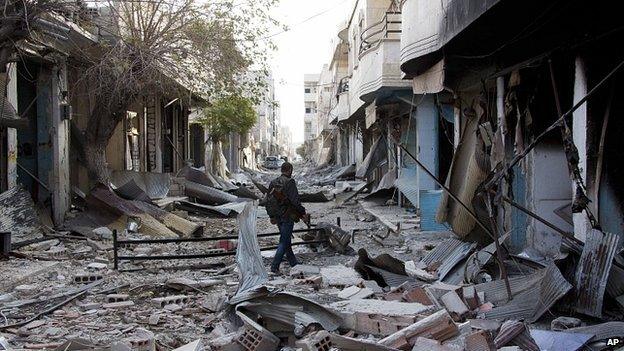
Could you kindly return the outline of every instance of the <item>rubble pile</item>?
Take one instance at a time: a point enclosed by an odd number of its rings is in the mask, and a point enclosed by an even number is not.
[[[616,299],[609,298],[621,288],[607,273],[618,274],[611,238],[597,235],[581,245],[575,242],[570,252],[555,260],[546,260],[529,251],[514,255],[505,250],[506,235],[498,240],[505,259],[499,262],[495,243],[484,244],[459,238],[451,232],[422,232],[415,226],[404,225],[410,218],[403,218],[403,227],[394,231],[360,205],[377,190],[350,177],[348,169],[332,167],[299,174],[302,193],[322,193],[329,201],[305,203],[316,219],[318,231],[296,233],[295,251],[303,264],[283,270],[282,274],[268,274],[266,268],[272,257],[276,237],[258,235],[276,231],[254,200],[222,203],[231,208],[232,214],[212,210],[184,210],[178,205],[219,207],[219,203],[203,203],[192,195],[183,200],[169,189],[161,207],[149,196],[158,192],[145,186],[146,180],[132,180],[147,196],[139,201],[116,187],[95,189],[74,212],[64,232],[29,223],[20,236],[21,244],[12,246],[10,260],[1,262],[0,275],[0,349],[99,350],[437,350],[568,350],[603,349],[609,339],[624,336],[624,326]],[[230,184],[261,196],[262,186],[274,174],[249,170]],[[184,185],[203,177],[187,170]],[[158,228],[171,231],[174,235],[154,235]],[[593,264],[573,266],[574,260]],[[102,218],[115,219],[103,225]],[[206,188],[214,189],[217,180]],[[118,209],[104,213],[103,208]],[[14,230],[20,226],[11,221]]]

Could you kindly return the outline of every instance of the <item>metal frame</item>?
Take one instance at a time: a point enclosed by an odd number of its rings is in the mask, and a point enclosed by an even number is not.
[[[205,254],[177,255],[134,256],[119,256],[119,245],[126,245],[159,244],[194,242],[209,242],[223,240],[237,240],[239,236],[223,236],[204,238],[182,238],[160,239],[128,240],[119,240],[117,230],[113,230],[113,241],[114,269],[118,271],[119,261],[168,260],[176,260],[197,259],[230,256],[236,255],[236,250],[215,253]],[[311,232],[321,232],[326,230],[323,228],[307,228],[305,229],[295,229],[292,233]],[[293,246],[308,244],[314,244],[327,243],[327,240],[317,240],[313,241],[308,241],[292,243]],[[257,237],[263,237],[280,236],[278,231],[273,233],[268,233],[258,234]],[[278,246],[260,247],[260,251],[274,250]]]

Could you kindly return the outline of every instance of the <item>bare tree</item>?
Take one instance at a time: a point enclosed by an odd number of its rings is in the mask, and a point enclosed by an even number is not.
[[[93,4],[99,6],[105,15],[92,21],[83,18],[79,23],[87,27],[96,27],[102,37],[97,47],[79,50],[77,60],[85,74],[78,78],[89,82],[90,94],[95,102],[84,130],[72,133],[80,149],[81,157],[93,180],[106,183],[109,177],[105,151],[109,140],[129,105],[144,94],[159,91],[171,91],[182,86],[197,96],[203,96],[207,101],[234,94],[243,94],[257,100],[261,98],[264,80],[259,77],[250,80],[240,79],[250,67],[267,73],[266,66],[268,54],[273,47],[270,41],[270,32],[277,24],[268,13],[278,0],[160,0],[93,0]],[[50,0],[4,0],[4,7],[0,17],[0,73],[4,73],[6,64],[18,54],[18,44],[25,40],[36,40],[38,33],[53,35],[46,27],[46,16],[67,14],[85,5],[84,1]]]
[[[89,117],[83,140],[84,159],[92,179],[103,182],[108,179],[105,150],[115,128],[125,115],[126,108],[138,97],[147,92],[169,91],[183,85],[194,93],[209,100],[234,94],[244,94],[256,100],[261,98],[264,79],[240,80],[251,66],[266,71],[267,56],[273,45],[266,39],[268,32],[277,24],[268,14],[276,0],[256,0],[236,5],[233,0],[219,0],[202,4],[197,0],[125,0],[108,3],[111,14],[108,22],[99,23],[100,29],[108,32],[109,40],[104,45],[105,51],[102,56],[91,60],[85,78],[97,83],[94,93],[95,107]]]

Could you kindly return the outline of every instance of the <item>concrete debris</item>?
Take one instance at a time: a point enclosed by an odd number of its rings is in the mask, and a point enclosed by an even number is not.
[[[458,335],[459,331],[456,325],[453,321],[450,316],[445,310],[441,310],[390,335],[378,341],[380,344],[404,350],[408,350],[412,348],[419,337],[422,337],[439,341],[444,341]]]
[[[39,216],[36,211],[34,203],[29,192],[21,187],[15,187],[0,194],[0,232],[10,232],[13,245],[42,237],[42,223]]]
[[[323,267],[320,268],[320,274],[322,278],[323,284],[325,286],[346,287],[354,285],[358,285],[363,280],[361,276],[352,268],[344,266],[338,265],[333,266]]]
[[[624,336],[624,323],[614,322],[581,327],[589,322],[571,317],[553,318],[550,331],[541,331],[544,313],[585,307],[582,313],[593,316],[614,314],[620,295],[609,274],[618,277],[618,256],[612,248],[617,242],[612,235],[594,231],[582,245],[570,245],[578,250],[549,259],[530,260],[507,252],[507,234],[499,240],[511,290],[510,301],[494,245],[472,240],[470,235],[458,240],[449,232],[422,233],[410,222],[417,214],[373,217],[363,206],[343,201],[372,186],[368,181],[336,181],[336,168],[302,180],[301,188],[311,195],[335,194],[340,206],[323,202],[305,204],[315,217],[323,220],[313,224],[318,231],[294,234],[293,242],[313,241],[330,243],[295,247],[299,264],[279,274],[268,274],[266,268],[278,237],[258,234],[277,231],[257,202],[240,199],[253,198],[245,184],[266,184],[272,175],[248,170],[250,180],[237,180],[237,184],[189,167],[170,181],[169,193],[151,188],[134,172],[126,172],[112,189],[96,186],[66,220],[65,232],[49,229],[36,240],[25,243],[0,268],[0,318],[3,347],[24,348],[118,350],[251,350],[422,350],[445,351],[476,350],[538,350],[541,346],[556,349],[603,346],[605,338]],[[587,299],[570,307],[562,297],[573,289]],[[117,270],[114,259],[126,256],[138,257]],[[391,236],[385,221],[389,221],[401,235]],[[199,259],[192,256],[207,253],[224,256]],[[579,265],[568,264],[571,254],[581,258]],[[117,250],[112,250],[113,230],[117,231]],[[173,238],[190,237],[189,242],[179,243]],[[185,198],[166,198],[179,193],[187,193]],[[462,212],[449,203],[448,212]],[[537,257],[526,248],[523,256]],[[153,205],[158,194],[162,207]],[[148,239],[139,246],[131,241]],[[174,259],[189,256],[184,263]],[[155,241],[154,236],[172,238]],[[377,201],[376,194],[365,201]],[[456,221],[458,227],[469,224]]]

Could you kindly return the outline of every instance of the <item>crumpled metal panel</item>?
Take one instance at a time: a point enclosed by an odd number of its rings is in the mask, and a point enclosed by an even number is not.
[[[424,283],[420,281],[416,278],[404,275],[402,275],[387,271],[383,269],[373,266],[368,265],[366,266],[376,273],[382,276],[387,285],[391,287],[397,287],[406,282],[415,283]]]
[[[493,303],[495,307],[491,310],[480,314],[483,318],[500,320],[511,319],[525,320],[528,322],[533,322],[540,318],[551,306],[560,299],[572,288],[571,284],[566,281],[557,267],[554,264],[531,275],[509,278],[513,299],[508,301],[506,289],[504,280],[497,280],[490,282],[479,284],[474,286],[476,291],[485,293],[485,301]]]
[[[356,178],[364,179],[368,177],[374,170],[387,162],[387,142],[385,136],[380,136],[371,147],[370,151],[357,169],[355,174]]]
[[[208,186],[220,189],[222,188],[218,181],[210,174],[203,171],[199,169],[188,166],[181,168],[176,175],[176,177],[181,177],[189,181]]]
[[[499,331],[494,340],[494,343],[497,349],[507,345],[518,345],[522,350],[529,351],[540,351],[540,349],[529,333],[527,326],[523,322],[512,320],[504,322],[501,326]]]
[[[457,264],[468,256],[476,247],[476,243],[467,243],[457,239],[452,238],[445,241],[438,245],[420,261],[428,267],[440,265],[437,269],[438,277],[439,280],[443,280],[446,276]]]
[[[268,275],[264,266],[257,238],[256,224],[257,212],[257,202],[246,202],[244,209],[238,216],[238,224],[239,228],[238,243],[236,255],[236,261],[240,277],[239,281],[239,285],[236,296],[246,291],[263,284],[268,281]]]
[[[42,225],[39,216],[35,209],[35,205],[28,191],[21,187],[15,187],[0,194],[0,231],[12,233],[12,240],[14,244],[24,241],[37,238],[43,236],[41,231]]]
[[[539,350],[554,351],[575,351],[584,349],[584,346],[592,339],[593,335],[589,334],[584,334],[564,332],[558,332],[545,330],[533,329],[529,332],[539,347]]]
[[[618,247],[619,236],[609,233],[605,233],[594,229],[588,233],[577,268],[575,278],[575,299],[576,305],[574,308],[577,312],[596,317],[601,318],[602,316],[603,299],[613,260],[616,251]]]
[[[111,171],[111,182],[115,188],[119,189],[132,181],[152,200],[166,197],[169,191],[171,184],[171,175],[167,173],[141,172],[123,170],[121,171]],[[119,194],[128,199],[139,200],[136,198],[129,198]]]
[[[181,209],[201,212],[204,213],[208,212],[217,214],[222,215],[228,217],[234,214],[234,213],[238,214],[242,212],[246,204],[244,202],[230,203],[225,204],[217,206],[206,205],[187,201],[178,201],[176,207],[181,207]]]
[[[313,301],[292,293],[282,292],[261,297],[256,298],[240,304],[236,308],[243,308],[254,312],[260,315],[264,318],[272,319],[294,327],[298,325],[302,325],[306,327],[312,324],[320,324],[325,330],[332,331],[336,330],[342,325],[342,319],[336,313]]]
[[[149,196],[145,192],[134,180],[135,179],[130,179],[128,182],[118,187],[111,183],[111,187],[116,194],[125,199],[130,200],[134,200],[146,202],[150,202],[151,200]]]
[[[220,190],[207,186],[197,183],[189,181],[184,181],[183,183],[185,187],[185,194],[188,196],[197,198],[209,203],[214,204],[223,204],[243,201],[236,196]]]
[[[394,184],[397,189],[411,202],[414,207],[419,207],[419,188],[417,180],[417,170],[414,168],[402,168],[399,176],[396,180]]]
[[[618,321],[609,322],[588,326],[573,328],[567,330],[567,332],[575,333],[590,334],[595,336],[593,340],[604,340],[610,338],[621,338],[624,334],[624,322]]]

